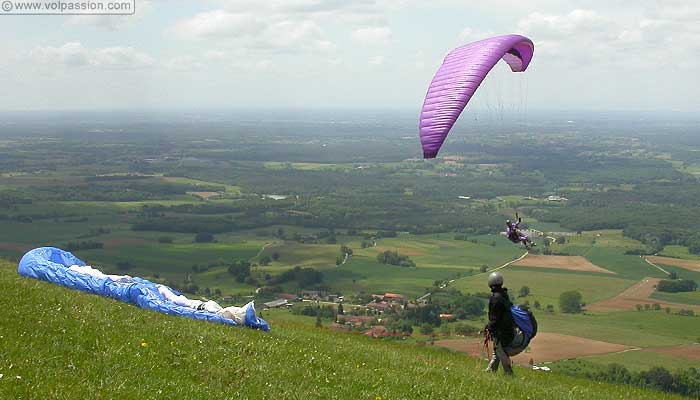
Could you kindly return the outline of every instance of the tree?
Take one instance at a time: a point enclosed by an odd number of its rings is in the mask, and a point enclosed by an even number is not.
[[[477,328],[476,328],[465,323],[456,323],[453,330],[456,335],[460,335],[464,336],[471,335],[477,332]]]
[[[558,238],[557,236],[556,243],[559,244],[566,244],[566,240],[567,240],[565,236],[559,236]]]
[[[519,291],[519,297],[525,297],[529,295],[530,293],[530,288],[527,286],[522,286]]]
[[[164,244],[169,244],[174,242],[172,241],[174,241],[172,237],[164,236],[162,236],[158,238],[158,242]]]
[[[653,367],[648,371],[640,373],[640,379],[645,383],[650,386],[657,388],[664,391],[668,391],[672,388],[673,384],[673,378],[669,371],[663,367]]]
[[[449,325],[447,324],[442,324],[440,328],[440,331],[443,336],[449,336],[451,332],[451,329]]]
[[[657,291],[674,293],[681,292],[692,292],[696,290],[698,286],[696,282],[692,280],[682,279],[676,280],[661,280],[657,285]]]
[[[630,383],[632,376],[627,368],[620,364],[612,363],[608,365],[606,372],[606,379],[612,382],[621,383],[625,384]]]
[[[262,266],[266,266],[270,264],[272,260],[272,258],[268,255],[264,255],[266,256],[262,256],[259,260],[259,264]]]
[[[341,254],[346,255],[346,254],[350,256],[353,255],[353,250],[349,247],[345,245],[341,245],[340,248],[340,250]]]
[[[427,323],[426,323],[422,325],[421,324],[420,333],[424,335],[429,335],[433,334],[434,330],[433,326]]]
[[[559,306],[561,311],[565,313],[580,313],[582,310],[582,296],[580,292],[576,291],[569,291],[561,293],[559,300]]]
[[[201,232],[196,234],[195,238],[195,242],[200,243],[207,243],[214,242],[214,237],[212,233],[206,232]]]

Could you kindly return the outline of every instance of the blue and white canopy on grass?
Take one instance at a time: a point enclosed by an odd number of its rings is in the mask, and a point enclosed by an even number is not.
[[[32,250],[25,254],[19,263],[18,270],[19,275],[49,282],[73,289],[115,299],[124,302],[136,305],[145,309],[167,314],[235,326],[240,325],[236,321],[222,316],[216,313],[184,306],[170,301],[158,290],[158,286],[152,282],[136,277],[118,280],[85,274],[70,269],[71,266],[86,266],[84,262],[70,253],[57,248],[49,247],[45,247]],[[252,302],[244,307],[243,325],[264,331],[269,331],[269,325],[256,315]],[[179,295],[176,291],[168,288],[172,292]]]

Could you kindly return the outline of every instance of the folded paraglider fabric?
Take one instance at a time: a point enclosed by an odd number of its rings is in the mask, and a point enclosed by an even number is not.
[[[256,316],[253,301],[241,308],[235,307],[222,308],[211,304],[206,308],[213,310],[219,308],[216,312],[190,307],[170,300],[161,293],[168,292],[175,297],[182,296],[178,292],[166,286],[157,284],[137,277],[110,275],[106,275],[90,267],[70,253],[54,247],[42,247],[30,251],[23,256],[18,267],[18,273],[23,276],[41,280],[77,290],[107,297],[136,305],[142,308],[162,313],[234,326],[242,325],[269,332],[269,325],[262,319]]]

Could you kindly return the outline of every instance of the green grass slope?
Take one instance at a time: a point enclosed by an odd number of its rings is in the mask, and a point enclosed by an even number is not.
[[[659,393],[518,369],[516,379],[483,373],[484,363],[458,354],[341,334],[291,324],[274,326],[271,334],[160,315],[110,300],[19,277],[13,264],[0,262],[0,304],[5,305],[0,323],[0,399],[145,399],[160,398],[197,399],[488,399],[500,398],[567,399],[677,398]]]

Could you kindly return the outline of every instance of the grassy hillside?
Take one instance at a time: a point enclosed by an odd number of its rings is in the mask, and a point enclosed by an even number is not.
[[[23,399],[130,398],[237,399],[403,399],[407,398],[474,399],[512,398],[563,399],[677,398],[659,393],[518,369],[515,380],[483,373],[484,362],[440,350],[376,341],[352,335],[334,333],[298,325],[278,323],[271,334],[164,316],[110,300],[19,277],[13,264],[0,262],[0,303],[6,305],[0,327],[0,398]]]

